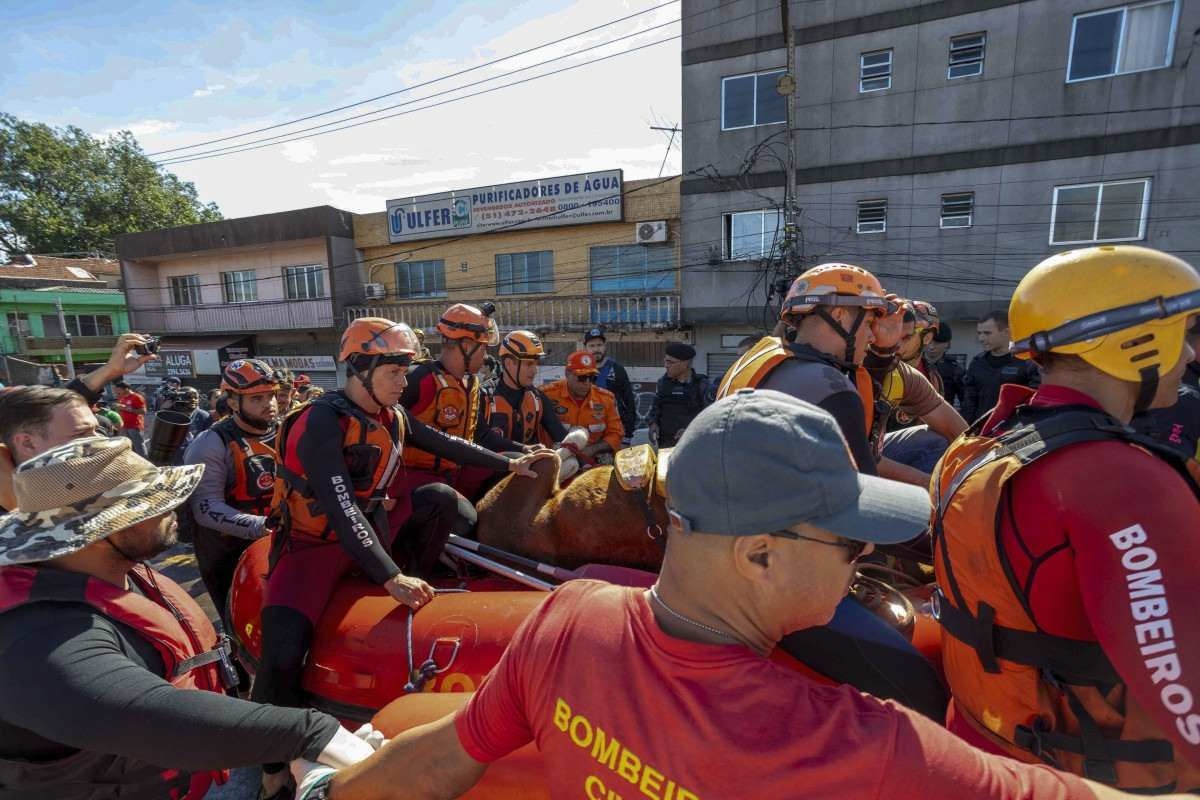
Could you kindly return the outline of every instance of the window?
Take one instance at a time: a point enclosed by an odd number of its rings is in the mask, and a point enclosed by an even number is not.
[[[758,210],[754,211],[732,213],[724,216],[724,246],[726,258],[730,260],[748,260],[772,258],[775,251],[783,216],[781,210]]]
[[[1177,0],[1152,0],[1152,2],[1139,3],[1076,16],[1073,22],[1067,81],[1071,82],[1166,67],[1170,64],[1177,16]]]
[[[1150,179],[1131,180],[1055,187],[1052,211],[1050,244],[1071,244],[1139,240],[1144,238],[1150,188]]]
[[[785,70],[775,71],[724,78],[722,82],[722,129],[726,130],[785,122],[786,114],[785,98],[776,91],[776,83]]]
[[[498,254],[495,258],[497,293],[501,295],[552,292],[554,287],[553,270],[553,251],[538,251],[524,253]]]
[[[11,337],[17,338],[31,336],[31,331],[28,315],[24,313],[20,313],[8,312],[6,315],[8,332]]]
[[[252,302],[257,300],[256,276],[253,270],[221,272],[223,297],[225,303],[231,303]]]
[[[892,61],[892,49],[878,51],[860,54],[860,76],[859,89],[860,93],[891,89]]]
[[[113,325],[111,315],[76,314],[66,314],[63,318],[66,324],[67,332],[73,336],[114,336]],[[64,335],[57,314],[46,314],[41,316],[44,335],[48,338],[59,338]]]
[[[970,192],[960,193],[942,194],[941,199],[941,214],[940,227],[944,229],[969,227],[973,226],[973,213],[974,193]]]
[[[395,266],[396,274],[396,297],[408,299],[439,297],[446,296],[445,277],[445,260],[424,260],[420,261],[397,262]]]
[[[986,40],[986,33],[982,32],[951,37],[950,43],[948,73],[948,79],[976,76],[983,74]]]
[[[284,267],[284,280],[287,299],[299,300],[316,299],[324,297],[323,267],[316,265]]]
[[[868,233],[881,233],[886,231],[887,199],[859,201],[857,205],[857,233],[861,234]]]
[[[200,279],[199,275],[187,275],[170,277],[169,282],[173,305],[179,306],[200,305],[201,301]]]
[[[674,247],[669,244],[635,245],[593,246],[589,251],[590,287],[592,293],[650,294],[673,291],[676,284],[675,270],[677,266]]]

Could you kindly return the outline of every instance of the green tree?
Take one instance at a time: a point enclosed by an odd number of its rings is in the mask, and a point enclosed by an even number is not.
[[[146,156],[131,133],[124,131],[101,140],[74,126],[59,130],[40,123],[29,123],[0,112],[0,249],[35,253],[114,252],[114,239],[119,234],[219,220],[223,217],[214,203],[201,203],[193,185],[160,168]]]

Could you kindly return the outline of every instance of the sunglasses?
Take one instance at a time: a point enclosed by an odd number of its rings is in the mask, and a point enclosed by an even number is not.
[[[598,377],[594,375],[575,375],[576,379],[581,382],[588,383],[595,383]]]
[[[797,540],[803,540],[846,549],[848,554],[848,563],[854,563],[860,558],[867,547],[869,543],[841,538],[836,541],[829,541],[796,533],[789,530],[781,530],[768,534],[776,537]]]

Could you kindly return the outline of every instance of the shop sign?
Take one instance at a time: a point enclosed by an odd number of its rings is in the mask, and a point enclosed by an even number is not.
[[[482,233],[503,228],[518,227],[524,229],[602,222],[620,222],[623,218],[622,194],[623,172],[613,170],[483,187],[388,201],[386,207],[390,242],[399,242],[439,237]]]

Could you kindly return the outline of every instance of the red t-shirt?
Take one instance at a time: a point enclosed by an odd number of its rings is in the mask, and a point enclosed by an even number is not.
[[[124,410],[125,407],[146,410],[146,402],[142,395],[134,391],[130,391],[125,397],[117,399],[119,404],[117,409],[122,419],[122,428],[131,429],[144,429],[144,414],[138,414]]]
[[[1184,758],[1200,764],[1200,615],[1194,613],[1200,593],[1196,572],[1200,562],[1200,502],[1176,469],[1160,458],[1123,442],[1103,441],[1071,445],[1022,468],[1012,480],[1011,501],[1000,516],[1000,542],[1018,584],[1026,587],[1031,613],[1039,628],[1051,635],[1098,642],[1129,689]],[[1070,405],[1100,406],[1090,397],[1067,387],[1048,385],[1035,391],[1019,385],[1005,385],[983,432],[988,435],[1022,403],[1042,408]],[[949,719],[950,728],[974,743],[985,744],[955,713]]]
[[[491,762],[534,739],[546,765],[545,779],[552,797],[675,800],[808,797],[835,800],[970,798],[1094,798],[1079,779],[1042,767],[985,755],[918,714],[847,688],[824,686],[755,654],[748,647],[700,644],[671,637],[658,628],[644,590],[579,579],[555,591],[521,626],[497,666],[456,718],[458,736],[467,754],[481,762]]]

